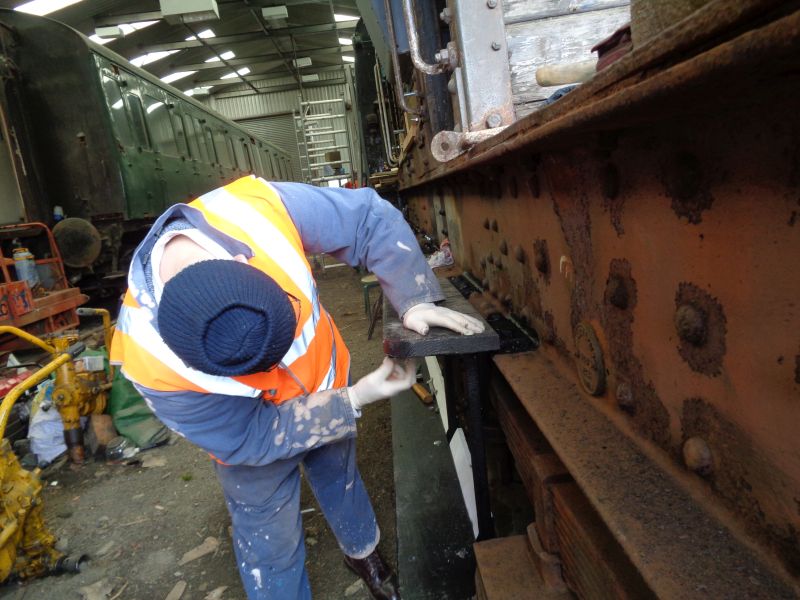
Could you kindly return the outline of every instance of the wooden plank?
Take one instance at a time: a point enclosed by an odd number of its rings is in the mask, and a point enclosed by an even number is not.
[[[440,305],[473,317],[483,322],[485,327],[484,332],[467,336],[439,327],[432,327],[427,335],[423,336],[405,328],[394,309],[388,301],[384,301],[383,328],[383,348],[386,355],[399,358],[419,357],[440,355],[472,354],[499,350],[500,341],[498,335],[476,310],[461,294],[450,281],[444,278],[438,278],[446,299]]]
[[[514,536],[483,541],[475,544],[474,549],[477,566],[475,577],[479,600],[536,600],[541,599],[566,600],[572,597],[569,593],[557,592],[547,589],[538,574],[529,553],[526,535]]]
[[[508,25],[506,31],[514,106],[541,102],[562,86],[541,87],[536,83],[535,70],[544,65],[575,62],[592,58],[591,47],[611,34],[631,19],[628,6],[529,21]]]
[[[539,19],[555,17],[571,14],[583,13],[630,5],[629,0],[503,0],[504,21],[506,25]]]
[[[643,600],[655,597],[598,515],[575,483],[563,483],[552,486],[556,514],[556,524],[561,548],[560,555],[563,566],[563,575],[569,587],[580,597],[595,600]]]
[[[650,588],[661,598],[695,598],[700,588],[708,598],[795,598],[794,590],[755,551],[745,544],[715,515],[705,510],[673,474],[665,470],[612,423],[574,383],[560,375],[554,364],[541,351],[510,355],[495,355],[493,359],[502,375],[580,487]]]
[[[535,519],[535,526],[544,550],[551,553],[558,553],[558,539],[555,528],[554,513],[550,488],[552,484],[571,480],[568,472],[522,406],[509,390],[499,382],[493,381],[492,388],[496,411],[500,425],[506,437],[506,441],[514,457],[517,469],[530,500],[534,507]]]

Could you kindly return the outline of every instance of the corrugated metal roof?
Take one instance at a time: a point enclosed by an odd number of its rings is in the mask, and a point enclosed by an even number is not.
[[[246,3],[240,0],[217,0],[221,19],[192,24],[190,28],[196,32],[210,27],[217,36],[203,41],[220,53],[231,49],[238,59],[248,59],[229,66],[222,64],[208,65],[204,62],[215,55],[209,47],[182,48],[170,56],[149,64],[145,68],[159,78],[176,71],[186,70],[185,65],[200,65],[196,74],[176,82],[175,87],[183,91],[210,81],[215,82],[212,95],[241,88],[254,92],[237,77],[221,82],[222,75],[247,66],[251,71],[246,77],[254,87],[260,88],[286,79],[291,67],[286,65],[296,57],[312,56],[312,66],[298,70],[303,74],[316,73],[319,69],[342,64],[339,37],[351,37],[353,30],[349,23],[348,29],[335,29],[331,7],[338,13],[359,16],[355,0],[251,0]],[[96,25],[111,22],[131,22],[143,19],[143,14],[160,10],[158,0],[82,0],[47,16],[72,26],[88,36],[94,33]],[[105,46],[129,60],[146,53],[152,48],[177,43],[181,46],[192,32],[185,25],[171,25],[161,20],[156,24],[111,42]],[[289,17],[272,23],[260,22],[253,12],[260,14],[260,7],[286,5]],[[25,0],[0,0],[0,7],[13,8],[22,4]],[[264,32],[262,25],[267,25],[269,36]]]

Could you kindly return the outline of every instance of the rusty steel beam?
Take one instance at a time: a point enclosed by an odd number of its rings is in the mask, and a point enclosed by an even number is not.
[[[785,597],[800,590],[800,459],[798,397],[800,390],[800,281],[795,270],[800,251],[800,113],[800,2],[782,3],[745,0],[735,7],[714,1],[696,14],[718,22],[684,23],[670,51],[666,38],[654,41],[549,108],[533,114],[442,166],[416,145],[403,165],[400,181],[409,219],[423,236],[449,239],[458,266],[474,275],[494,303],[538,331],[542,361],[512,369],[498,356],[500,370],[594,507],[650,587],[664,597],[688,597],[700,590],[712,597]]]

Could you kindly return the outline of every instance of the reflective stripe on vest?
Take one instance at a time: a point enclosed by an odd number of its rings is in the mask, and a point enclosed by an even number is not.
[[[300,309],[295,338],[280,367],[267,372],[233,378],[208,375],[186,366],[164,343],[153,324],[153,300],[150,295],[131,286],[123,304],[112,345],[112,362],[121,362],[123,373],[138,384],[158,391],[177,391],[184,390],[256,397],[261,395],[277,403],[305,393],[348,385],[349,354],[333,321],[319,303],[317,288],[303,250],[299,234],[278,195],[264,180],[246,177],[202,196],[187,205],[199,211],[213,228],[249,246],[253,253],[248,263],[271,277],[289,294],[299,299]]]

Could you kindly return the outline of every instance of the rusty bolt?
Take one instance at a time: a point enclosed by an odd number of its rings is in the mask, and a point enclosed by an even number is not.
[[[679,306],[675,314],[675,324],[679,337],[683,340],[695,346],[700,346],[704,344],[707,336],[707,318],[705,313],[700,309],[690,304],[684,304]]]
[[[526,261],[526,255],[524,249],[520,245],[516,245],[514,249],[514,253],[515,259],[519,262],[524,264]]]
[[[615,397],[618,405],[622,410],[631,411],[634,407],[633,393],[630,384],[626,382],[622,382],[617,385]]]
[[[440,209],[438,212],[439,215],[444,216],[446,215],[446,211],[444,209]]]
[[[699,437],[694,436],[688,439],[684,442],[683,449],[683,456],[686,467],[703,477],[709,477],[713,472],[713,457],[710,449],[706,441]]]
[[[488,278],[484,278],[481,282],[481,286],[485,289],[488,289],[490,285]]]
[[[501,47],[501,45],[499,42],[495,41],[494,40],[491,44],[491,46],[492,50],[497,51],[499,51]]]
[[[502,300],[503,304],[507,307],[511,307],[513,299],[512,299],[511,295],[505,295]]]
[[[490,222],[488,218],[486,218],[483,223],[483,227],[488,230],[490,229]]]
[[[492,219],[490,226],[493,231],[498,232],[499,230],[498,224],[496,219]]]
[[[608,286],[608,297],[611,304],[617,308],[624,310],[628,308],[629,300],[629,296],[627,288],[622,278],[618,276],[613,276],[609,279]]]
[[[485,121],[487,128],[496,128],[501,126],[503,121],[502,116],[498,113],[490,113],[487,117]]]
[[[503,255],[508,255],[508,246],[506,241],[502,240],[499,247],[500,251]]]
[[[538,271],[544,275],[548,274],[550,269],[549,260],[545,244],[534,244],[534,263]]]
[[[489,9],[493,9],[497,7],[497,0],[487,0],[486,4]]]

